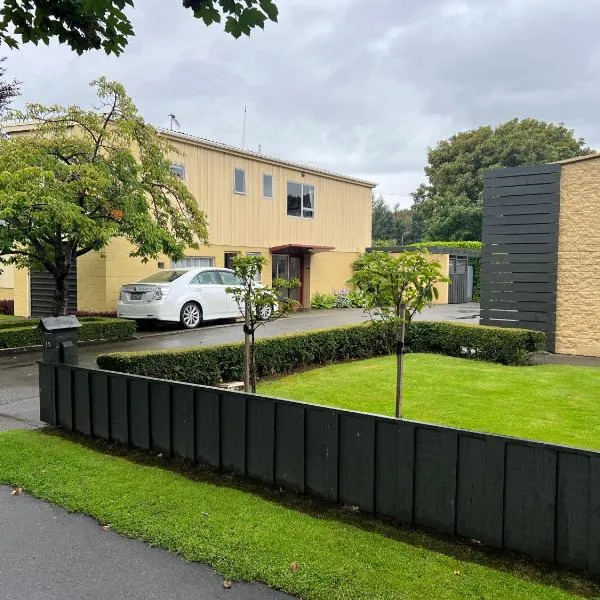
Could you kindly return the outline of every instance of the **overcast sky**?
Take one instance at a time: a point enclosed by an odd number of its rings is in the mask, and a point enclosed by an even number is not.
[[[423,179],[427,147],[458,131],[526,116],[564,122],[595,147],[600,147],[600,37],[600,1],[596,0],[343,0],[278,0],[280,19],[246,39],[234,40],[217,25],[208,29],[181,6],[181,0],[136,0],[136,8],[129,11],[136,33],[123,55],[114,58],[95,51],[80,57],[65,47],[25,46],[17,51],[6,51],[8,75],[23,81],[23,102],[91,105],[94,97],[86,83],[101,74],[122,81],[147,120],[168,128],[170,112],[176,115],[184,132],[240,146],[244,105],[248,106],[246,147],[291,160],[304,162],[379,182],[379,189],[391,204],[411,205],[409,195]]]

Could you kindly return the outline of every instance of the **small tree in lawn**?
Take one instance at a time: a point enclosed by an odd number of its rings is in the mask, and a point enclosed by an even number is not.
[[[354,264],[354,275],[351,282],[364,294],[367,305],[365,310],[369,313],[372,319],[380,319],[391,323],[395,338],[397,363],[396,408],[395,413],[397,419],[402,417],[403,360],[406,323],[410,323],[415,314],[431,304],[433,300],[439,298],[436,284],[450,281],[442,274],[440,264],[429,259],[426,252],[404,252],[396,257],[384,252],[365,253]]]
[[[244,319],[245,358],[244,381],[245,392],[256,393],[257,373],[255,357],[255,333],[258,328],[266,323],[280,318],[289,312],[292,302],[289,297],[281,297],[281,291],[294,289],[300,286],[300,281],[296,279],[285,280],[277,279],[272,282],[272,287],[262,286],[256,282],[266,263],[266,259],[261,256],[246,256],[238,255],[233,260],[233,269],[240,282],[238,286],[225,288],[227,292],[232,294]]]
[[[26,134],[0,139],[0,269],[4,263],[26,268],[43,268],[52,274],[55,284],[52,315],[65,314],[68,306],[68,277],[78,257],[104,248],[111,239],[118,237],[126,238],[133,246],[132,255],[145,260],[165,254],[175,260],[183,257],[185,248],[207,243],[207,228],[205,216],[184,183],[170,172],[169,154],[175,150],[154,128],[145,123],[121,84],[101,78],[93,82],[100,102],[95,110],[85,110],[76,106],[65,107],[30,104],[25,111],[12,112],[12,120],[33,122],[34,128]]]

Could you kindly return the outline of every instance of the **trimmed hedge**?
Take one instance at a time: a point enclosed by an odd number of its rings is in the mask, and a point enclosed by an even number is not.
[[[394,339],[389,324],[369,323],[364,325],[316,331],[259,340],[256,345],[256,363],[259,377],[282,375],[305,367],[333,363],[351,359],[361,359],[390,354],[395,351]],[[523,330],[476,326],[447,322],[415,321],[407,329],[407,343],[410,351],[431,352],[516,365],[527,364],[529,353],[544,348],[544,333]],[[242,343],[224,345],[163,351],[114,353],[97,356],[97,364],[101,369],[212,386],[223,382],[243,380],[244,348]]]
[[[112,339],[124,339],[131,338],[137,329],[134,322],[122,319],[113,319],[94,317],[81,319],[82,324],[79,330],[79,341],[86,341]],[[31,321],[27,321],[18,326],[14,325],[10,328],[0,329],[0,348],[14,348],[41,345],[41,335],[37,328],[37,320],[32,326]]]
[[[430,242],[418,242],[409,244],[409,247],[421,248],[436,247],[442,247],[446,248],[480,250],[482,249],[482,241],[432,241]]]

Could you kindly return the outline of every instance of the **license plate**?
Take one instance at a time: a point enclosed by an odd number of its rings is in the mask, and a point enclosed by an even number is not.
[[[133,292],[131,293],[130,294],[130,300],[141,300],[142,298],[142,293],[140,292]]]

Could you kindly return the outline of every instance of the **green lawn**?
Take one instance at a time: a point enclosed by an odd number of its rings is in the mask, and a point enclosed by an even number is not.
[[[586,448],[600,449],[600,369],[587,367],[555,366],[514,367],[430,354],[407,354],[403,416],[408,419],[552,442]],[[385,357],[328,366],[261,383],[259,391],[265,394],[366,412],[393,415],[395,403],[395,357]]]
[[[109,523],[113,530],[180,553],[187,559],[209,563],[227,578],[260,581],[310,600],[475,599],[564,599],[599,594],[599,586],[570,572],[539,567],[524,559],[484,552],[482,548],[388,525],[336,508],[320,506],[304,498],[279,493],[203,470],[171,463],[168,470],[164,461],[146,454],[116,455],[116,448],[89,441],[84,445],[55,434],[36,431],[14,431],[0,434],[0,481],[23,487],[29,493],[76,511],[93,515],[101,524]],[[290,565],[298,562],[299,570],[293,574]]]

